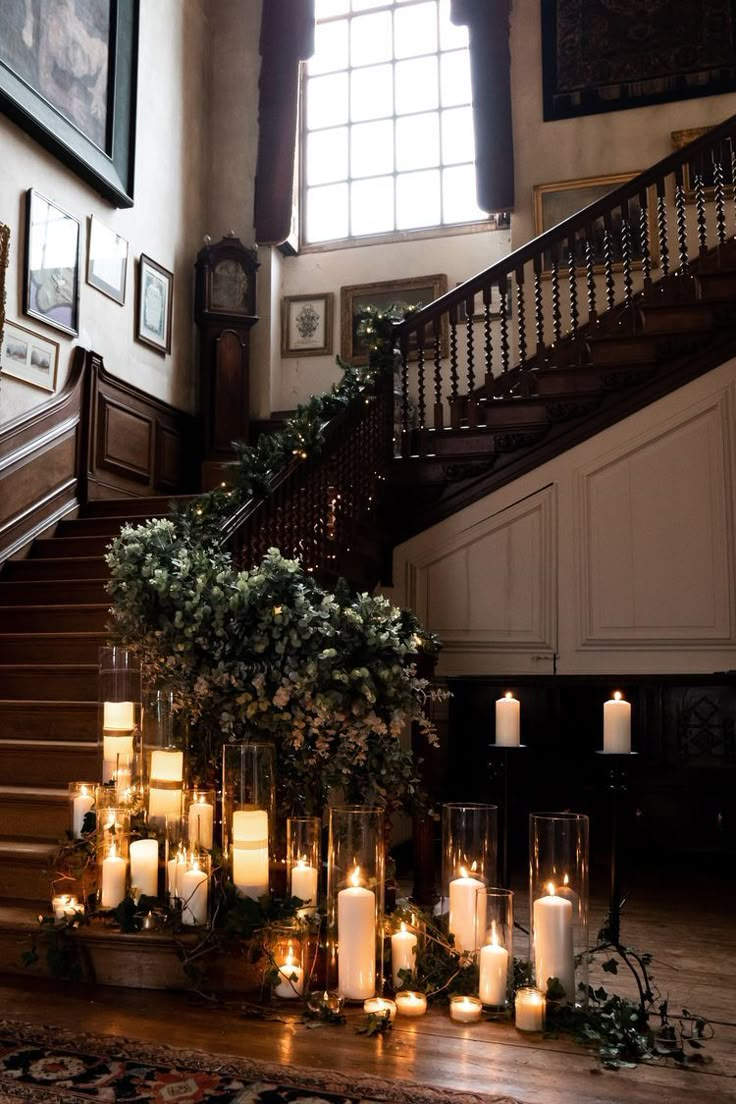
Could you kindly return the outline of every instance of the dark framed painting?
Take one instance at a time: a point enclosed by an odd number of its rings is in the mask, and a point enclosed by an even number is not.
[[[736,89],[736,7],[731,0],[694,0],[674,5],[664,0],[647,3],[634,0],[541,0],[543,71],[543,120],[548,121],[728,92]]]
[[[171,339],[174,274],[144,254],[139,258],[138,285],[138,296],[136,318],[136,339],[164,354],[171,352]]]
[[[314,295],[285,296],[282,302],[282,357],[299,357],[331,354],[333,345],[333,292],[327,292]]]
[[[25,263],[23,287],[23,310],[25,314],[72,336],[79,335],[79,298],[80,264],[79,260],[81,229],[79,220],[31,188],[27,194],[26,213]]]
[[[428,305],[447,291],[447,276],[443,274],[415,277],[341,287],[341,357],[354,365],[360,366],[368,363],[369,349],[364,339],[359,332],[359,312],[367,307],[384,308],[394,307],[400,312],[416,307]],[[440,350],[442,358],[447,357],[449,349],[449,329],[446,315],[442,322],[440,337]],[[433,355],[434,347],[433,335],[428,331],[426,335],[425,355]],[[412,359],[416,359],[416,349],[410,352]]]
[[[0,344],[1,351],[0,360],[3,373],[51,393],[55,391],[58,365],[59,347],[58,343],[17,324],[7,322]]]
[[[125,304],[128,253],[128,242],[93,216],[90,215],[86,282],[121,305]]]
[[[117,207],[133,205],[139,0],[0,0],[0,109]]]
[[[0,222],[0,347],[2,347],[6,297],[5,285],[6,271],[9,262],[10,242],[10,228],[6,225]]]
[[[540,235],[638,175],[634,172],[534,185],[534,213],[535,235]],[[641,211],[638,196],[629,198],[629,217],[631,225],[632,260],[635,267],[641,267],[642,247],[640,223]],[[592,225],[592,236],[594,271],[601,272],[604,268],[604,219],[598,218]],[[611,229],[614,270],[620,269],[622,262],[621,237],[621,210],[613,210],[611,221]],[[653,218],[654,204],[648,200],[649,255],[652,264],[659,263],[658,241]],[[582,272],[586,263],[585,248],[582,238],[577,237],[575,262]],[[548,275],[553,263],[550,251],[544,251],[542,273]],[[558,263],[566,266],[566,258],[558,258]]]

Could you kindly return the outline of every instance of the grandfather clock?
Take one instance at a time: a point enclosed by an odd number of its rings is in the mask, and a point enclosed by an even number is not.
[[[249,340],[251,327],[258,321],[256,314],[256,271],[258,267],[255,249],[245,246],[233,233],[213,245],[208,236],[196,259],[195,319],[200,331],[200,390],[204,437],[204,458],[202,466],[202,489],[209,489],[227,478],[227,469],[234,461],[233,440],[247,441],[249,433]]]

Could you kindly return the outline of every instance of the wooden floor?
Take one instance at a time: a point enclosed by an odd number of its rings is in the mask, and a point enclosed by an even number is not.
[[[527,1104],[725,1104],[736,1101],[736,924],[734,920],[734,891],[704,880],[700,885],[689,879],[678,885],[642,886],[628,905],[623,934],[626,942],[655,953],[654,980],[672,1008],[687,1007],[712,1019],[717,1033],[705,1052],[713,1062],[694,1073],[660,1063],[621,1071],[601,1071],[595,1060],[576,1044],[563,1039],[530,1040],[506,1025],[455,1026],[441,1010],[417,1021],[397,1019],[393,1032],[383,1040],[357,1036],[350,1022],[346,1027],[311,1030],[287,1014],[284,1022],[266,1022],[243,1017],[239,1000],[212,1006],[183,994],[78,986],[7,976],[0,980],[0,1014],[30,1022],[61,1025],[73,1031],[86,1031],[264,1060],[405,1079],[456,1089],[507,1095]],[[605,984],[623,989],[618,980],[605,975]]]

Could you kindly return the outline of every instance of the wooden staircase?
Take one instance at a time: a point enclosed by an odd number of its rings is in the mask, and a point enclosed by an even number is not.
[[[105,589],[107,573],[104,550],[126,521],[138,522],[170,513],[169,498],[99,500],[89,504],[79,517],[59,522],[52,536],[34,540],[25,559],[7,561],[0,577],[0,903],[48,902],[50,883],[48,859],[69,824],[67,783],[76,780],[95,780],[98,775],[98,648],[106,642],[109,602]]]

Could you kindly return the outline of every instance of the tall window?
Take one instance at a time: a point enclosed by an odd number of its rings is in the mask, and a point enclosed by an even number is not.
[[[450,0],[316,0],[316,50],[306,67],[303,104],[303,140],[302,241],[307,244],[461,224],[487,218],[475,202],[474,146],[467,28],[452,25],[449,16]]]

